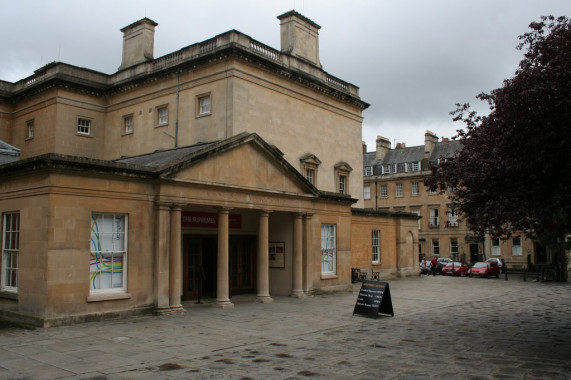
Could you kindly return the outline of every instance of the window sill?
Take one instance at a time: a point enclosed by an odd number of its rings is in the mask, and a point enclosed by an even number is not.
[[[372,262],[371,265],[374,266],[380,266],[383,264],[380,262]]]
[[[155,125],[155,128],[159,128],[168,127],[169,124],[167,123],[162,123],[164,124],[159,124]]]
[[[198,118],[207,117],[212,115],[212,113],[203,113],[205,114],[200,114],[196,115],[197,120]]]
[[[10,299],[14,300],[18,300],[18,293],[11,292],[5,291],[0,291],[0,298]]]
[[[91,295],[87,297],[87,302],[95,302],[106,301],[117,300],[130,299],[132,294],[128,293],[117,293],[115,294],[107,294],[95,295]]]
[[[77,131],[76,136],[81,137],[93,138],[93,135],[85,133],[78,132]]]
[[[336,274],[321,274],[321,279],[323,280],[336,279],[340,277]]]

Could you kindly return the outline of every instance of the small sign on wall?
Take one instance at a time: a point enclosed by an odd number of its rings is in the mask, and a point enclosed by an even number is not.
[[[285,242],[269,242],[269,267],[280,268],[285,268]]]

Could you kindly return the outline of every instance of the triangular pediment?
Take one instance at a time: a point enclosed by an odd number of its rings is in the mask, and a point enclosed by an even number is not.
[[[311,194],[318,195],[319,191],[312,185],[294,168],[284,159],[280,151],[266,143],[257,134],[243,134],[210,146],[170,165],[166,164],[161,170],[161,177],[168,178],[248,189],[259,191],[267,191],[298,194]]]

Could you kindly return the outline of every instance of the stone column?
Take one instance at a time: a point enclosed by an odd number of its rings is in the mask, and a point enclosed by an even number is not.
[[[229,209],[223,208],[219,210],[218,230],[217,281],[217,291],[216,306],[224,308],[233,307],[234,305],[230,302],[229,295]]]
[[[306,296],[303,290],[303,231],[302,214],[297,213],[294,215],[293,226],[293,247],[292,270],[292,289],[291,296],[299,298]]]
[[[173,205],[171,209],[170,220],[170,259],[169,292],[169,298],[171,311],[178,312],[184,312],[181,303],[181,291],[182,269],[181,242],[181,205]]]
[[[273,301],[269,293],[269,246],[268,242],[269,238],[268,226],[269,216],[269,212],[265,211],[261,211],[259,217],[258,245],[257,258],[257,301],[265,303]]]
[[[312,238],[312,214],[305,214],[304,217],[304,222],[303,255],[303,289],[306,294],[309,292],[313,279],[313,269],[314,265],[313,261],[311,257],[311,249],[313,241]]]
[[[169,295],[169,259],[170,255],[169,248],[169,226],[170,222],[169,218],[170,208],[170,204],[158,203],[156,211],[155,246],[155,256],[154,281],[155,301],[156,305],[155,314],[162,314],[170,312]]]

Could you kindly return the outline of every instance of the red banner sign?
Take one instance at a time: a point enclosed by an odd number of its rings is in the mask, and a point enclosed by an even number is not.
[[[218,222],[219,218],[217,213],[199,212],[195,212],[183,211],[181,217],[181,226],[187,228],[218,228]],[[237,214],[229,214],[229,228],[234,229],[240,229],[242,226],[242,222],[241,215]]]

